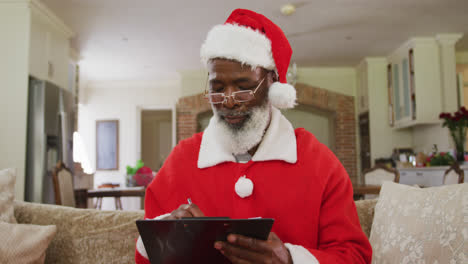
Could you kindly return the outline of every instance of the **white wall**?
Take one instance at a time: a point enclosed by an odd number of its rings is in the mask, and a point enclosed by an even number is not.
[[[459,64],[468,64],[468,51],[458,51],[460,52],[456,52],[456,63]]]
[[[331,91],[350,96],[355,96],[356,88],[357,70],[353,67],[302,67],[297,69],[297,82],[302,83]]]
[[[438,145],[437,146],[438,150],[443,152],[452,151],[454,147],[448,128],[441,126],[443,125],[423,125],[417,126],[413,128],[413,148],[415,152],[421,152],[428,153],[432,152],[434,143]]]
[[[0,3],[0,34],[1,38],[0,45],[0,122],[1,126],[0,133],[0,169],[12,167],[17,169],[17,174],[15,194],[15,199],[24,200],[25,165],[27,113],[28,87],[28,69],[30,18],[29,9],[25,3]]]
[[[85,145],[87,149],[91,165],[95,171],[96,165],[96,140],[95,136],[96,130],[95,124],[97,120],[114,119],[119,119],[119,171],[99,171],[95,172],[94,183],[95,187],[104,182],[115,182],[125,186],[126,165],[130,165],[134,166],[139,158],[139,143],[138,141],[140,129],[137,123],[139,108],[165,107],[172,108],[180,94],[180,83],[178,79],[174,81],[156,82],[88,82],[86,87],[80,92],[81,102],[78,111],[78,130],[82,137]],[[138,209],[140,205],[140,198],[127,198],[122,200],[124,209]],[[103,200],[103,209],[114,209],[114,203],[112,198],[108,198]]]
[[[208,72],[204,69],[200,69],[196,70],[189,70],[181,71],[179,72],[181,76],[181,95],[184,96],[189,96],[199,94],[203,92],[204,92],[206,85]]]

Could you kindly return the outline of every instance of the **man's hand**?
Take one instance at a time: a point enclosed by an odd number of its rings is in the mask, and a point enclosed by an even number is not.
[[[227,237],[228,242],[217,241],[214,246],[217,249],[233,263],[236,264],[261,263],[288,264],[293,264],[289,251],[275,233],[271,232],[267,241],[259,240],[247,237],[241,235],[231,234]]]
[[[192,203],[193,204],[183,204],[179,206],[179,208],[171,212],[172,213],[168,216],[163,218],[163,220],[171,220],[180,219],[184,217],[203,217],[204,215],[197,205]]]

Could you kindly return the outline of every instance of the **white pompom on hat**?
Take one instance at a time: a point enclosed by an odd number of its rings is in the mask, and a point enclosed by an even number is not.
[[[209,31],[206,39],[201,48],[201,60],[206,65],[210,59],[221,58],[232,59],[251,66],[255,68],[259,66],[269,70],[276,70],[279,80],[271,85],[269,89],[269,99],[272,105],[278,108],[293,108],[296,103],[296,91],[294,87],[287,83],[286,76],[292,53],[292,50],[288,40],[281,29],[266,17],[262,15],[252,11],[244,9],[237,9],[233,11],[224,24],[215,26]]]

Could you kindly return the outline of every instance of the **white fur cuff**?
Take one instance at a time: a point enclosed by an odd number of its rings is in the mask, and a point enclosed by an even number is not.
[[[306,249],[303,247],[298,245],[294,245],[289,243],[285,243],[285,245],[288,249],[292,258],[293,264],[319,264],[318,260]]]
[[[143,243],[141,237],[142,236],[139,236],[137,241],[136,248],[139,254],[145,258],[147,259],[149,258]]]
[[[137,241],[136,248],[140,255],[147,259],[149,258],[146,250],[142,241],[141,236],[139,236]],[[161,219],[171,214],[169,213],[167,213],[159,216],[153,219],[157,220]]]
[[[268,97],[272,105],[278,108],[282,109],[293,108],[296,104],[296,92],[295,88],[291,85],[287,83],[274,82],[269,88],[269,90]]]

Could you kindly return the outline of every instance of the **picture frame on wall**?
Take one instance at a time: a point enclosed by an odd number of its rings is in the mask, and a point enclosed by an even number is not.
[[[97,120],[96,123],[96,170],[119,170],[119,120]]]

